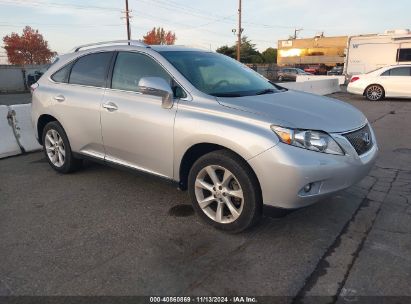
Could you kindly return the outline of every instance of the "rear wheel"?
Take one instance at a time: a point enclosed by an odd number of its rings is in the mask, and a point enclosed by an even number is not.
[[[65,132],[61,124],[56,121],[52,121],[45,126],[42,137],[43,141],[43,146],[46,157],[48,161],[52,168],[61,173],[67,173],[72,172],[78,169],[82,165],[82,160],[74,158],[71,149],[69,141]]]
[[[260,190],[257,179],[252,171],[242,159],[233,153],[221,149],[220,151],[212,152],[203,156],[196,161],[190,171],[188,185],[191,199],[194,208],[201,218],[210,224],[219,229],[232,232],[240,232],[250,227],[256,223],[261,216],[262,210],[262,202]]]
[[[378,101],[383,99],[385,93],[383,87],[379,85],[370,85],[365,91],[365,96],[368,100],[373,101]]]

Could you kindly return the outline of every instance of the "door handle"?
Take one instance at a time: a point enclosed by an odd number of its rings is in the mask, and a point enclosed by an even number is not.
[[[65,97],[62,95],[58,95],[54,97],[55,100],[59,102],[61,102],[65,101]]]
[[[117,105],[111,102],[107,102],[109,103],[106,103],[102,105],[103,107],[104,108],[111,112],[114,111],[118,110],[118,109]]]

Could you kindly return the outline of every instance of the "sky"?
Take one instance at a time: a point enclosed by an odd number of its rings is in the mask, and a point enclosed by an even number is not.
[[[325,36],[350,35],[373,33],[382,33],[388,29],[398,29],[411,28],[411,0],[405,0],[272,0],[243,0],[243,33],[262,51],[269,47],[276,47],[278,40],[287,38],[294,33],[294,28],[303,29],[299,34],[300,38],[312,37],[317,33],[324,32]],[[126,30],[124,16],[125,0],[0,0],[0,38],[15,31],[21,33],[24,26],[28,25],[40,31],[48,42],[52,50],[61,53],[69,52],[74,46],[92,42],[126,39]],[[215,50],[218,46],[234,44],[236,38],[232,31],[237,25],[238,0],[129,0],[129,8],[132,12],[131,27],[132,39],[139,39],[152,28],[161,26],[176,33],[177,39],[176,44]],[[4,49],[0,49],[0,62],[4,61]]]

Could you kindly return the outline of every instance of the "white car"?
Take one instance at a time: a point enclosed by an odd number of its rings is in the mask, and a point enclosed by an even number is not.
[[[347,90],[350,93],[365,96],[368,100],[375,101],[381,100],[387,97],[404,98],[411,98],[411,65],[392,65],[375,70],[366,74],[356,75],[352,76],[349,84]]]

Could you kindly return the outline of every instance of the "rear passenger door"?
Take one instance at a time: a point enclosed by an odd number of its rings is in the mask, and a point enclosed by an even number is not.
[[[106,85],[107,76],[113,52],[102,52],[85,55],[80,57],[72,63],[67,65],[50,77],[56,82],[53,94],[53,111],[56,117],[61,123],[67,134],[73,151],[99,158],[104,158],[104,148],[102,140],[100,118],[101,105]]]
[[[382,83],[386,92],[386,97],[411,97],[411,67],[397,67],[386,71],[381,75]]]
[[[118,52],[112,71],[111,87],[105,93],[103,105],[108,108],[103,108],[101,114],[102,132],[106,155],[106,160],[130,167],[167,177],[173,177],[173,146],[174,120],[176,113],[177,103],[170,109],[162,108],[162,97],[142,94],[138,90],[138,83],[142,77],[160,77],[166,80],[171,86],[172,78],[157,61],[148,55],[136,52]]]

